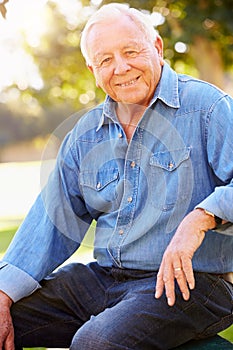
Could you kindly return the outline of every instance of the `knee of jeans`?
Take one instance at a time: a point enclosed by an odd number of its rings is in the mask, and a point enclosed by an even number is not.
[[[72,340],[71,347],[70,345],[70,350],[94,350],[92,349],[99,350],[109,350],[118,349],[117,344],[112,343],[110,340],[108,340],[105,334],[104,330],[100,331],[90,328],[92,327],[87,327],[84,325],[77,331]]]

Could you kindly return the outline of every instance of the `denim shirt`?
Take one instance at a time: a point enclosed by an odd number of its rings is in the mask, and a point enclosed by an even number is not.
[[[107,96],[105,102],[85,114],[65,138],[59,152],[55,168],[48,181],[14,238],[0,265],[0,289],[4,291],[15,301],[31,293],[40,287],[39,281],[67,259],[79,246],[92,222],[96,221],[94,249],[94,257],[100,265],[158,271],[164,251],[184,216],[198,206],[206,209],[229,222],[233,221],[233,99],[212,85],[184,75],[178,75],[165,63],[159,84],[156,89],[153,99],[137,126],[132,138],[129,142],[115,112],[115,102]],[[193,257],[193,270],[214,273],[221,273],[233,271],[233,226],[229,224],[226,229],[207,232],[204,241]]]

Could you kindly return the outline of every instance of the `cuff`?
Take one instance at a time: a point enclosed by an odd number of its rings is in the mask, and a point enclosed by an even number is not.
[[[40,284],[29,275],[15,266],[3,261],[0,261],[0,290],[6,294],[15,302],[31,294],[36,290],[41,287]]]
[[[212,213],[218,217],[222,218],[224,220],[228,220],[224,215],[223,213],[216,204],[216,200],[214,194],[212,194],[201,202],[201,203],[195,206],[195,209],[200,208],[204,209],[211,212]],[[211,230],[225,235],[228,235],[233,236],[233,223],[228,221],[228,222],[222,225],[220,225],[215,229]]]

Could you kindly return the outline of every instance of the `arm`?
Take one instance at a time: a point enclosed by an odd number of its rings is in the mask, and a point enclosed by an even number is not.
[[[156,289],[156,298],[160,297],[165,289],[168,302],[171,306],[175,303],[174,282],[176,279],[185,300],[188,300],[190,294],[189,289],[193,289],[195,286],[194,276],[192,266],[192,257],[203,241],[206,231],[214,229],[216,225],[214,217],[205,212],[205,209],[219,217],[223,220],[223,223],[228,222],[228,224],[219,228],[215,231],[211,231],[213,235],[218,233],[233,235],[233,211],[230,203],[233,203],[233,149],[232,144],[233,122],[233,102],[231,98],[225,97],[216,102],[215,106],[212,106],[206,121],[206,146],[208,162],[216,178],[216,182],[218,185],[209,196],[196,206],[198,208],[187,215],[180,224],[175,234],[167,248],[164,254],[158,275]]]
[[[9,350],[14,349],[14,333],[12,321],[10,313],[10,309],[12,304],[12,300],[4,293],[0,290],[0,308],[1,312],[0,325],[0,348],[2,349]]]
[[[206,124],[206,132],[207,138],[206,142],[208,162],[214,173],[216,178],[220,180],[220,184],[217,185],[212,193],[200,203],[196,207],[202,208],[214,214],[225,222],[229,223],[229,225],[218,226],[217,232],[229,235],[233,235],[233,224],[230,225],[233,221],[233,211],[230,203],[233,203],[233,149],[232,145],[233,123],[233,99],[227,96],[216,103],[216,104],[212,109]]]
[[[47,275],[68,258],[79,246],[89,226],[92,219],[88,214],[79,190],[77,160],[75,157],[70,134],[64,142],[59,153],[57,163],[55,168],[49,179],[48,183],[38,198],[15,236],[6,253],[3,261],[0,265],[0,289],[16,301],[30,294],[40,287],[39,282]]]

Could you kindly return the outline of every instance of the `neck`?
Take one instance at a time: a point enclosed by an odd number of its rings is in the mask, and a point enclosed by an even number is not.
[[[131,139],[134,132],[138,123],[142,117],[144,112],[147,107],[145,106],[133,104],[126,104],[118,103],[117,105],[116,112],[119,120],[126,134],[128,140],[130,140]]]

